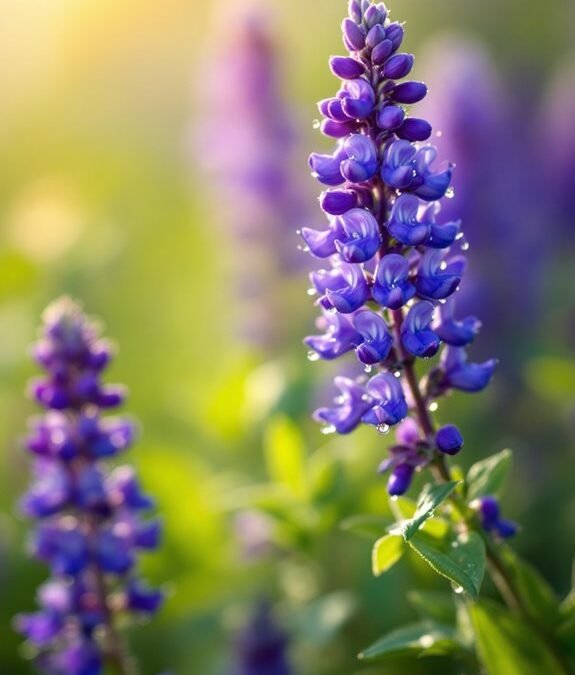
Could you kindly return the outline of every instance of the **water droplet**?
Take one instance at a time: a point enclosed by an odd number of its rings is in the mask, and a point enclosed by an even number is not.
[[[345,402],[345,398],[342,394],[334,399],[334,403],[337,405],[343,405]]]
[[[296,231],[296,235],[299,236],[301,236],[302,232],[302,230],[301,229],[297,229]]]
[[[443,271],[447,269],[447,263],[446,261],[442,261],[440,265],[440,269]]]
[[[419,642],[422,648],[426,649],[432,647],[434,643],[434,639],[432,635],[426,634],[428,635],[423,635],[419,640]]]
[[[321,122],[319,119],[315,119],[312,125],[314,129],[319,129],[321,126]]]
[[[444,299],[440,299],[439,302],[441,305],[445,305],[447,301],[445,298]]]
[[[307,291],[307,295],[309,296],[313,296],[316,295],[317,292],[315,288],[309,288]]]
[[[435,401],[434,401],[429,404],[428,409],[431,412],[435,412],[438,410],[439,406],[439,404]]]
[[[468,241],[464,241],[461,245],[461,250],[463,251],[467,251],[470,249],[470,245]]]
[[[459,586],[457,586],[453,589],[456,594],[462,594],[464,591],[463,587]]]
[[[449,187],[446,192],[444,196],[448,199],[453,199],[455,195],[455,191],[453,187]]]
[[[361,398],[362,401],[366,402],[370,402],[372,401],[372,397],[368,394],[363,394]]]
[[[395,377],[399,379],[399,377],[400,379],[402,374],[400,370],[397,370],[393,373],[394,377]]]
[[[364,368],[364,372],[369,374],[370,373],[372,372],[372,366],[370,365],[366,365]]]
[[[320,432],[324,435],[328,435],[332,434],[336,432],[336,427],[333,425],[326,425],[320,428]]]
[[[377,432],[381,435],[387,435],[390,429],[389,425],[385,424],[380,424],[375,428],[377,428]]]
[[[320,359],[320,355],[317,352],[313,351],[310,350],[307,355],[308,360],[312,362],[318,361]]]
[[[459,232],[456,236],[456,238],[454,238],[458,241],[464,238],[464,236],[465,236],[463,232]]]

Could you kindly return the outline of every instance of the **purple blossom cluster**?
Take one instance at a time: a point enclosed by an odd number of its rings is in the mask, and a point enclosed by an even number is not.
[[[317,324],[321,332],[306,339],[310,359],[335,359],[352,351],[367,373],[359,378],[336,377],[335,384],[339,392],[334,406],[321,408],[314,413],[326,432],[349,433],[362,423],[375,426],[382,434],[398,424],[397,443],[381,470],[391,471],[388,487],[390,494],[400,495],[409,488],[414,472],[429,463],[438,453],[455,454],[464,444],[460,433],[453,425],[436,431],[429,414],[434,408],[436,398],[454,389],[476,393],[487,386],[497,365],[495,359],[480,363],[468,362],[466,349],[479,332],[480,323],[475,317],[457,318],[453,298],[460,285],[466,262],[460,221],[440,219],[440,201],[451,193],[452,165],[436,168],[437,149],[428,142],[433,130],[428,121],[408,113],[407,106],[421,101],[428,93],[424,82],[408,79],[414,64],[414,56],[401,50],[404,34],[403,24],[392,21],[384,4],[361,0],[350,0],[348,17],[343,22],[343,40],[349,55],[331,57],[330,69],[342,81],[338,94],[319,103],[322,133],[338,141],[333,154],[311,154],[310,165],[314,176],[326,188],[319,200],[329,222],[325,230],[303,229],[301,235],[310,254],[326,262],[327,267],[311,274],[312,290],[322,314]],[[423,382],[419,382],[414,368],[418,359],[431,359],[440,352],[440,357]]]
[[[123,388],[102,383],[101,377],[112,356],[111,344],[100,337],[98,327],[86,318],[77,304],[63,297],[46,309],[41,336],[33,350],[34,358],[45,371],[45,376],[31,383],[31,395],[47,412],[33,421],[26,445],[34,461],[34,481],[21,502],[22,513],[38,522],[31,544],[31,553],[50,567],[53,577],[40,588],[38,594],[39,612],[16,617],[16,627],[36,649],[40,668],[54,675],[97,675],[104,672],[105,662],[121,663],[125,657],[115,625],[118,614],[153,615],[162,603],[162,592],[148,588],[138,580],[135,570],[137,552],[154,549],[159,545],[160,527],[159,521],[143,519],[141,515],[153,506],[152,500],[143,492],[131,466],[117,466],[110,470],[103,463],[120,455],[134,442],[134,425],[126,419],[102,416],[106,411],[118,407],[126,397]]]

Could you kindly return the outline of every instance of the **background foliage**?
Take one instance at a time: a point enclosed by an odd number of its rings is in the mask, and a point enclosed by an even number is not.
[[[0,336],[0,671],[14,675],[32,671],[18,655],[18,639],[9,625],[13,613],[33,607],[33,590],[46,571],[25,557],[26,525],[15,514],[15,504],[27,481],[27,463],[18,445],[32,407],[22,394],[33,369],[26,354],[43,306],[64,292],[81,299],[89,313],[103,316],[110,336],[122,347],[111,374],[130,386],[129,410],[141,421],[142,437],[132,457],[167,523],[163,552],[146,560],[147,576],[171,589],[167,606],[154,623],[130,631],[146,673],[221,674],[232,657],[233,635],[255,598],[270,595],[293,639],[292,658],[300,675],[333,675],[429,672],[426,665],[399,660],[363,670],[354,655],[390,627],[418,616],[405,597],[414,580],[429,591],[446,590],[417,557],[378,580],[370,575],[371,540],[352,537],[349,518],[359,513],[389,517],[384,485],[374,472],[388,441],[364,429],[351,440],[324,438],[307,418],[330,369],[307,361],[300,341],[313,320],[304,274],[281,285],[291,320],[279,344],[266,352],[234,337],[234,324],[239,308],[226,260],[242,253],[217,219],[216,196],[208,190],[189,136],[199,123],[204,67],[219,43],[208,35],[223,15],[216,2],[173,0],[161,3],[108,0],[2,0],[0,7]],[[444,419],[457,422],[466,433],[465,465],[510,445],[517,451],[504,510],[526,527],[515,544],[564,593],[569,589],[573,542],[569,534],[575,513],[572,470],[575,428],[573,241],[555,219],[544,217],[531,225],[554,252],[541,281],[543,298],[537,324],[505,341],[501,360],[510,362],[489,392],[475,399],[455,398],[445,404]],[[505,93],[527,114],[528,102],[540,97],[572,48],[575,15],[572,0],[552,0],[544,6],[529,0],[470,2],[405,0],[391,10],[409,22],[408,48],[418,54],[426,40],[445,30],[468,34],[485,42],[506,84]],[[311,133],[316,102],[334,88],[326,66],[327,54],[340,52],[338,27],[344,12],[344,2],[265,1],[277,11],[276,25],[287,99],[295,103],[302,129],[300,165],[303,176],[307,152],[322,143]],[[238,536],[237,510],[259,508],[269,515],[271,551],[255,562],[245,561]],[[532,142],[524,125],[509,129],[517,145]],[[521,294],[521,280],[510,277],[503,292]],[[493,265],[505,265],[494,242]],[[538,163],[542,149],[534,145],[530,162]],[[533,200],[547,199],[535,185]]]

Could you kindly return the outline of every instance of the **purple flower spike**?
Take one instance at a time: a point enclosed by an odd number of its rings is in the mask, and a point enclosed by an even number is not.
[[[408,352],[412,355],[423,358],[430,358],[436,354],[440,346],[440,341],[435,332],[431,329],[431,325],[435,308],[431,302],[425,301],[421,301],[414,305],[409,310],[402,328],[401,336],[403,345]]]
[[[364,135],[358,134],[352,134],[344,143],[343,147],[348,159],[344,160],[341,165],[341,173],[349,183],[362,183],[369,180],[374,176],[378,169],[377,150],[373,141]]]
[[[324,316],[318,322],[318,327],[326,332],[322,335],[312,336],[306,338],[304,342],[311,349],[319,355],[322,359],[329,360],[335,359],[347,352],[352,350],[362,341],[362,337],[351,321],[347,316],[324,311]]]
[[[40,668],[51,673],[73,673],[77,675],[101,675],[109,655],[102,646],[97,635],[104,632],[119,640],[114,623],[115,606],[112,597],[138,586],[134,570],[137,548],[156,548],[158,541],[157,522],[139,521],[139,512],[153,505],[141,489],[131,467],[118,467],[109,475],[101,459],[116,456],[131,444],[134,434],[133,424],[125,420],[100,417],[101,409],[115,407],[120,401],[120,389],[103,384],[100,379],[111,353],[109,346],[99,337],[98,329],[71,300],[64,298],[50,306],[44,316],[43,334],[35,350],[36,357],[47,374],[34,391],[43,405],[53,407],[40,419],[34,420],[26,448],[35,456],[35,479],[20,504],[24,515],[40,520],[31,539],[31,553],[51,567],[53,579],[41,587],[38,596],[41,611],[16,617],[16,628],[39,649],[37,660]],[[156,592],[147,601],[151,612],[158,608],[162,595]],[[60,398],[38,395],[38,391],[62,392]],[[127,603],[126,610],[136,609]]]
[[[437,431],[432,416],[434,398],[453,388],[471,392],[483,389],[492,377],[496,361],[469,365],[462,347],[471,342],[479,330],[479,321],[472,317],[459,321],[454,318],[451,296],[459,289],[465,267],[465,257],[459,253],[461,222],[455,218],[438,222],[444,196],[451,198],[452,164],[435,165],[438,150],[431,144],[420,145],[433,133],[429,121],[411,115],[405,106],[422,101],[429,92],[426,84],[415,79],[398,82],[410,74],[415,60],[411,54],[398,53],[404,37],[404,25],[389,20],[386,5],[368,0],[349,0],[349,15],[342,24],[343,41],[350,53],[348,57],[332,57],[330,67],[344,81],[336,95],[320,102],[319,109],[324,118],[318,126],[324,134],[338,139],[334,155],[312,155],[310,163],[318,180],[332,189],[320,195],[321,207],[328,216],[329,226],[326,230],[303,230],[302,235],[312,255],[330,260],[331,268],[310,274],[318,305],[326,313],[318,325],[324,333],[306,338],[312,358],[337,359],[354,350],[367,373],[376,365],[378,371],[365,386],[344,378],[336,379],[341,392],[336,407],[318,409],[314,415],[328,430],[346,434],[363,422],[385,432],[389,426],[398,425],[397,442],[380,468],[391,473],[387,490],[394,496],[406,493],[417,470],[461,449],[464,441],[456,427],[448,425]],[[431,358],[442,349],[440,363],[419,383],[417,359]],[[43,453],[43,439],[39,439],[38,450]]]
[[[454,425],[448,425],[441,428],[436,434],[435,441],[438,449],[442,452],[449,455],[455,455],[461,450],[464,444],[464,440],[458,428]]]
[[[398,423],[406,417],[408,413],[408,407],[402,387],[401,382],[390,373],[385,372],[377,375],[369,381],[366,388],[368,395],[372,398],[373,406],[363,417],[364,422],[380,427],[385,426],[391,426]]]
[[[337,219],[337,230],[342,233],[335,241],[335,247],[343,260],[350,263],[361,263],[370,260],[376,253],[380,247],[381,239],[377,222],[373,215],[367,210],[355,208],[349,211]]]
[[[415,288],[409,280],[409,265],[407,260],[403,256],[396,254],[388,254],[382,258],[377,268],[375,282],[372,291],[374,299],[384,307],[391,309],[399,309],[415,295]]]
[[[341,434],[347,434],[354,430],[360,423],[364,415],[372,405],[364,387],[346,377],[336,377],[334,382],[341,394],[335,400],[336,408],[321,408],[314,412],[314,418],[326,425],[324,429],[325,433],[334,432]]]
[[[393,339],[385,320],[379,315],[370,311],[361,311],[355,315],[353,323],[356,330],[360,337],[360,343],[356,350],[358,358],[361,362],[367,365],[372,365],[384,361],[388,356],[393,345]]]
[[[448,262],[443,261],[443,253],[439,250],[428,250],[423,257],[420,264],[418,274],[415,282],[418,294],[422,297],[436,300],[445,299],[455,292],[460,284],[465,265],[465,259],[462,257],[457,257]]]
[[[430,234],[430,225],[424,222],[418,221],[419,199],[412,194],[403,194],[396,199],[392,208],[390,216],[388,229],[391,235],[401,243],[410,246],[417,246],[427,241]]]
[[[478,334],[481,327],[481,323],[476,317],[468,317],[460,322],[454,318],[455,302],[453,297],[448,299],[446,303],[440,307],[440,314],[441,320],[439,324],[435,329],[436,333],[443,342],[456,347],[462,347],[471,343]]]
[[[469,392],[478,392],[483,390],[489,383],[494,373],[497,366],[497,359],[491,359],[481,364],[467,363],[467,356],[464,348],[448,346],[442,355],[443,386]]]

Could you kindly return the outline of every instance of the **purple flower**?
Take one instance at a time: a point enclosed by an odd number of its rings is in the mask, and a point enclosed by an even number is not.
[[[481,327],[481,323],[476,317],[468,317],[460,321],[454,318],[455,303],[453,298],[449,298],[444,304],[440,306],[440,322],[435,328],[435,332],[442,341],[450,345],[458,347],[466,346],[474,340]]]
[[[354,430],[360,423],[364,414],[369,410],[372,404],[364,387],[348,378],[342,377],[336,377],[334,383],[340,392],[339,396],[335,399],[336,407],[332,408],[321,408],[315,411],[314,418],[324,424],[324,433],[336,432],[342,434],[347,434]]]
[[[372,399],[372,407],[362,418],[365,423],[374,425],[379,427],[395,425],[404,419],[408,413],[408,407],[400,380],[390,373],[384,372],[373,377],[368,383],[366,387],[367,393]]]
[[[359,266],[343,262],[329,271],[323,270],[311,275],[313,285],[322,296],[320,300],[321,306],[329,310],[331,309],[344,314],[349,314],[360,308],[370,298],[370,292],[363,272]]]
[[[39,521],[31,540],[31,553],[51,567],[53,579],[40,588],[38,599],[41,609],[33,614],[23,614],[16,618],[16,628],[39,648],[38,665],[47,672],[101,675],[108,654],[103,652],[97,637],[97,632],[115,633],[113,595],[126,594],[125,610],[152,612],[160,606],[161,592],[140,590],[135,572],[136,552],[140,549],[155,549],[159,542],[158,522],[140,520],[139,512],[150,507],[153,502],[142,492],[132,467],[118,467],[109,474],[101,458],[119,456],[133,441],[133,425],[125,420],[101,417],[100,410],[120,404],[116,391],[101,382],[100,377],[110,358],[110,348],[99,336],[97,328],[70,299],[63,298],[51,305],[45,313],[42,335],[33,352],[47,374],[34,386],[33,393],[42,405],[50,408],[42,418],[33,421],[26,449],[35,457],[35,476],[31,487],[21,502],[22,512]],[[57,397],[44,395],[46,391],[61,392]]]
[[[302,236],[313,257],[330,259],[330,267],[311,274],[312,285],[319,296],[316,304],[327,314],[321,319],[322,334],[305,339],[312,351],[311,358],[337,359],[353,351],[367,372],[377,370],[369,381],[335,378],[341,393],[334,407],[320,408],[314,415],[327,431],[349,433],[362,422],[386,431],[389,426],[398,425],[397,445],[393,446],[381,469],[390,472],[388,491],[395,496],[407,491],[416,471],[443,453],[454,454],[464,443],[457,429],[448,425],[437,431],[432,417],[434,398],[453,388],[477,392],[488,384],[496,365],[495,361],[469,365],[461,348],[472,341],[481,326],[476,318],[455,319],[451,296],[459,289],[465,268],[464,243],[460,220],[451,216],[439,218],[442,198],[451,196],[452,164],[438,162],[436,146],[426,143],[433,126],[424,118],[410,114],[406,106],[422,101],[428,92],[426,84],[415,79],[404,80],[413,70],[414,56],[399,51],[405,34],[402,24],[390,21],[385,5],[367,0],[350,0],[349,15],[342,23],[343,41],[350,55],[331,58],[331,72],[343,81],[335,95],[320,102],[319,109],[324,121],[318,125],[325,135],[338,138],[333,154],[313,154],[309,160],[313,174],[325,188],[319,202],[329,221],[325,230],[303,229]],[[442,348],[440,364],[419,383],[416,362],[434,356]]]
[[[431,302],[425,301],[421,301],[412,306],[409,310],[402,326],[401,336],[403,345],[408,352],[412,355],[423,358],[430,358],[436,354],[440,346],[440,341],[435,332],[431,329],[431,325],[435,308]]]
[[[402,307],[415,295],[416,290],[409,278],[409,263],[403,256],[396,254],[388,254],[381,259],[377,268],[374,285],[372,291],[374,299],[382,306],[391,309],[398,309]]]
[[[442,452],[449,455],[454,455],[458,453],[463,446],[464,442],[463,438],[458,428],[454,425],[448,425],[439,429],[435,437],[435,441],[438,449]]]
[[[443,373],[442,385],[446,388],[452,388],[470,392],[477,392],[483,390],[489,383],[493,375],[497,365],[497,360],[492,359],[480,364],[472,363],[468,363],[467,359],[467,355],[464,348],[448,346],[443,353],[441,366]]]
[[[360,338],[356,351],[359,360],[366,365],[372,365],[384,361],[388,356],[393,345],[393,338],[385,321],[379,314],[369,311],[361,311],[356,314],[354,318],[353,324]]]
[[[447,298],[456,291],[461,281],[465,265],[465,259],[461,256],[454,258],[448,262],[444,261],[443,253],[439,250],[431,249],[426,252],[422,258],[416,280],[416,286],[418,294],[424,298],[439,300]]]
[[[390,495],[395,496],[403,495],[409,489],[415,472],[426,465],[430,460],[429,449],[421,435],[417,423],[411,418],[407,416],[396,428],[395,435],[397,443],[389,449],[389,456],[379,467],[380,473],[390,472],[387,488]]]
[[[361,336],[355,328],[352,322],[347,316],[332,312],[324,311],[323,317],[318,320],[318,326],[326,332],[322,335],[310,336],[305,339],[305,344],[309,347],[323,359],[330,360],[337,358],[343,354],[354,349],[362,340]]]
[[[518,526],[511,521],[502,519],[500,515],[500,507],[496,498],[492,496],[487,496],[479,499],[471,504],[479,513],[482,526],[487,532],[493,532],[502,538],[510,538],[516,534],[518,530]]]

